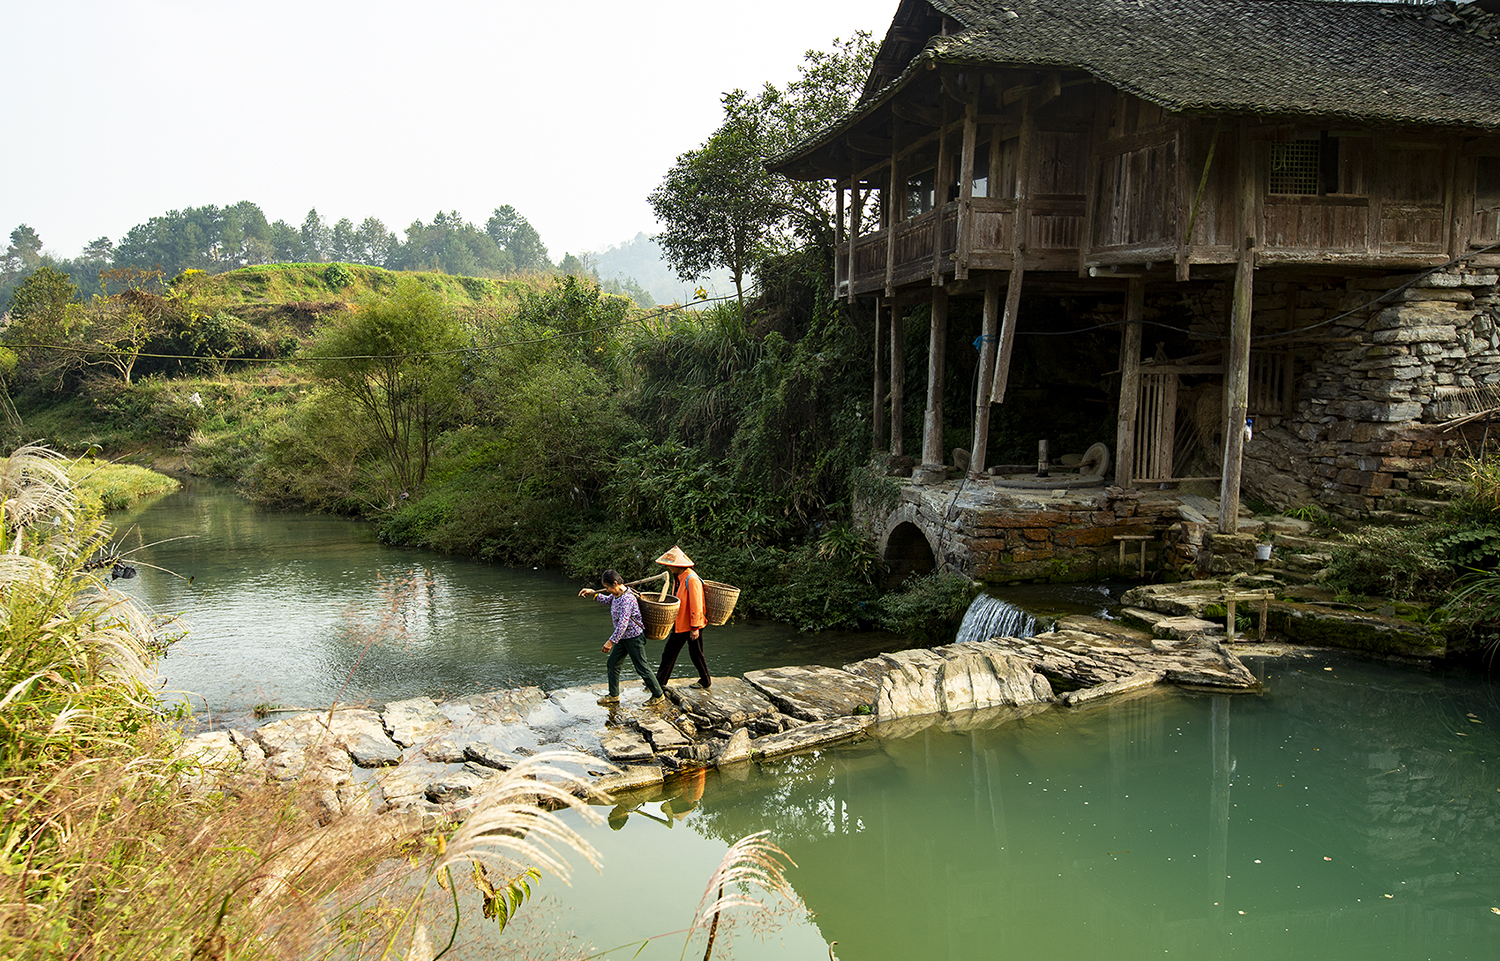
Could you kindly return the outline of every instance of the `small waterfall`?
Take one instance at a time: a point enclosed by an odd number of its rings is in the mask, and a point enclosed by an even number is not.
[[[956,642],[983,640],[1000,636],[1023,638],[1036,634],[1038,625],[1034,617],[1011,603],[981,592],[975,599],[967,611],[958,631]]]

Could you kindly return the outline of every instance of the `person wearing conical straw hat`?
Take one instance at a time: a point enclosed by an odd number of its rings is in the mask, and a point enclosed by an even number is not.
[[[694,562],[677,545],[654,561],[670,570],[674,584],[673,593],[678,597],[680,604],[673,630],[666,640],[656,678],[664,688],[668,683],[682,648],[686,646],[693,664],[699,674],[698,687],[708,689],[713,682],[704,655],[702,632],[707,623],[703,581],[694,569]]]

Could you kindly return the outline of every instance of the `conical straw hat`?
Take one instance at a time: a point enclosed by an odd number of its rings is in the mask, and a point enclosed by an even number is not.
[[[657,564],[670,567],[694,567],[694,563],[677,545],[655,560]]]

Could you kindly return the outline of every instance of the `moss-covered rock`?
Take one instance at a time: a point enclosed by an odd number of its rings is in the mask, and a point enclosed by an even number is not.
[[[1442,636],[1420,625],[1392,616],[1351,609],[1336,610],[1312,604],[1281,601],[1273,604],[1267,616],[1270,628],[1299,643],[1343,648],[1381,654],[1430,658],[1443,657],[1446,652],[1446,643]]]

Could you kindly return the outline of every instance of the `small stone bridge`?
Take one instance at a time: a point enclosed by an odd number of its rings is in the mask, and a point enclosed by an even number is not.
[[[985,582],[1072,581],[1114,576],[1135,577],[1167,566],[1186,574],[1273,570],[1291,580],[1304,580],[1327,562],[1326,545],[1309,539],[1307,522],[1280,516],[1251,519],[1243,509],[1236,534],[1217,534],[1218,501],[1179,490],[1138,490],[1107,486],[1046,489],[995,486],[987,481],[951,480],[933,485],[897,480],[903,487],[894,509],[868,522],[888,571],[886,585],[893,586],[909,576],[944,570]],[[1256,546],[1274,538],[1278,551],[1269,565],[1256,555]]]

